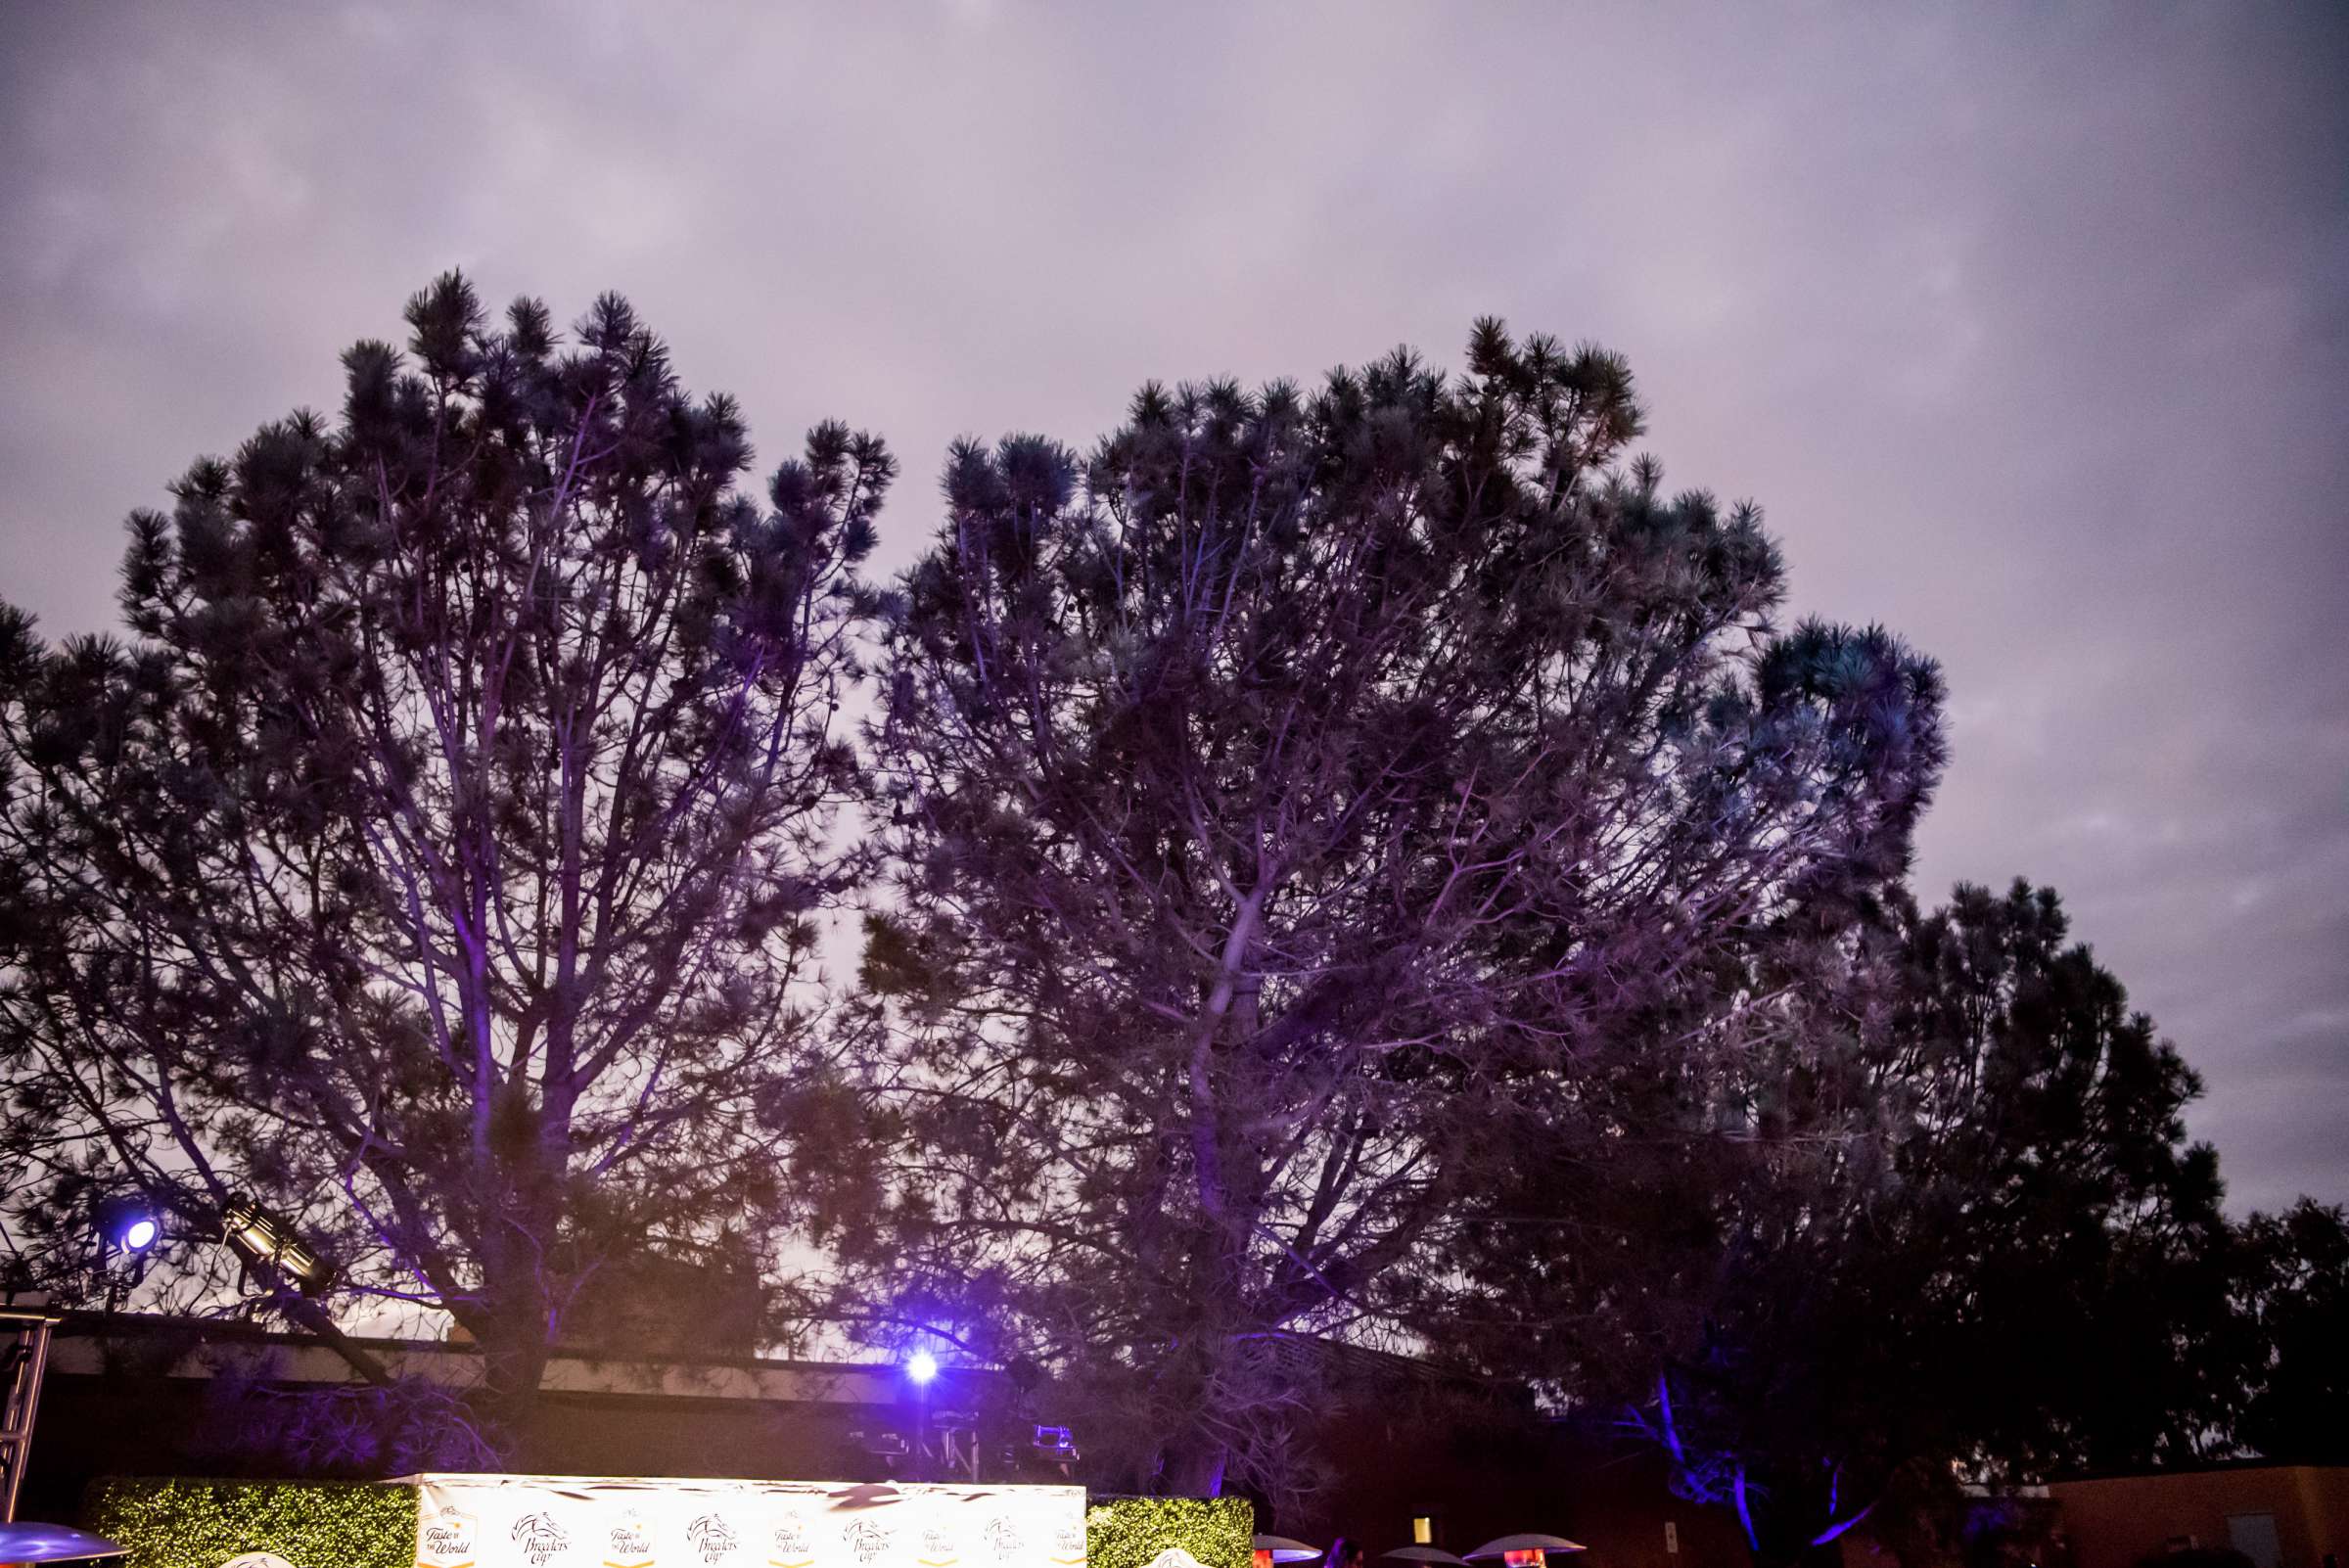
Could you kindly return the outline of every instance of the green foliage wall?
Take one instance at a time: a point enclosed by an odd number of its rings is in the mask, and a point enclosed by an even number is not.
[[[127,1548],[126,1568],[213,1568],[239,1553],[264,1550],[285,1558],[295,1568],[407,1568],[412,1563],[419,1499],[413,1487],[370,1483],[166,1479],[105,1479],[91,1484],[82,1508],[87,1527]]]
[[[1246,1499],[1125,1498],[1091,1505],[1086,1513],[1087,1568],[1145,1568],[1162,1550],[1178,1545],[1207,1568],[1252,1568],[1253,1506]]]
[[[243,1552],[269,1550],[299,1568],[410,1568],[418,1506],[414,1488],[369,1483],[110,1478],[93,1484],[84,1500],[86,1526],[128,1548],[125,1568],[212,1568]],[[1207,1568],[1252,1568],[1253,1507],[1245,1499],[1125,1498],[1090,1506],[1086,1513],[1087,1568],[1145,1568],[1162,1551],[1178,1545]]]

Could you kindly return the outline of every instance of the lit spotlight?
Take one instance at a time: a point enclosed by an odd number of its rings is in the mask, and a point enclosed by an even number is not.
[[[926,1349],[917,1349],[908,1356],[904,1364],[906,1374],[916,1385],[927,1385],[936,1378],[940,1370],[940,1364],[935,1355]]]
[[[154,1208],[136,1196],[117,1196],[99,1205],[94,1219],[102,1249],[110,1252],[135,1256],[144,1254],[161,1239],[160,1222]]]

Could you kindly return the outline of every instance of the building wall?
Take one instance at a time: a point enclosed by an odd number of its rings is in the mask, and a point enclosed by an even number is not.
[[[351,1371],[333,1352],[298,1336],[162,1319],[69,1319],[59,1331],[43,1388],[19,1516],[72,1521],[87,1482],[106,1475],[370,1474],[378,1471],[312,1449],[295,1466],[269,1427],[288,1407],[270,1392],[352,1386]],[[544,1467],[561,1473],[862,1481],[889,1480],[910,1461],[871,1454],[852,1433],[882,1429],[917,1431],[922,1411],[894,1368],[762,1360],[683,1364],[561,1355],[550,1363],[542,1400]],[[467,1348],[370,1340],[367,1347],[396,1372],[464,1388],[479,1378],[478,1363]],[[927,1394],[936,1409],[986,1398],[951,1369]]]
[[[1586,1546],[1587,1552],[1551,1562],[1551,1568],[1750,1568],[1751,1555],[1729,1511],[1691,1503],[1671,1494],[1667,1466],[1653,1454],[1623,1456],[1555,1426],[1532,1430],[1502,1421],[1491,1427],[1384,1417],[1374,1408],[1357,1408],[1341,1416],[1322,1436],[1337,1475],[1294,1519],[1280,1513],[1275,1528],[1321,1545],[1340,1533],[1367,1547],[1370,1556],[1410,1542],[1413,1517],[1430,1517],[1435,1545],[1458,1554],[1505,1533],[1534,1532],[1561,1535]]]
[[[2228,1547],[2231,1543],[2229,1516],[2271,1514],[2275,1520],[2279,1554],[2276,1568],[2323,1568],[2326,1552],[2349,1564],[2349,1467],[2290,1466],[2229,1466],[2214,1469],[2055,1483],[2048,1489],[2061,1507],[2063,1532],[2070,1545],[2074,1568],[2132,1568],[2146,1557],[2162,1554],[2171,1543],[2186,1537],[2201,1547]]]
[[[545,1397],[544,1453],[549,1471],[573,1474],[865,1481],[890,1478],[891,1462],[863,1452],[849,1436],[861,1417],[852,1408],[770,1405],[745,1401],[552,1393]],[[81,1490],[99,1476],[283,1474],[287,1466],[265,1453],[257,1456],[221,1428],[225,1414],[211,1385],[199,1378],[114,1378],[69,1375],[52,1378],[45,1390],[20,1510],[21,1516],[68,1521],[76,1517]]]

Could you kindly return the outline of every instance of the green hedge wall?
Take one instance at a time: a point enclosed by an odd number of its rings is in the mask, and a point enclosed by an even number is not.
[[[418,1503],[414,1488],[366,1483],[163,1479],[107,1479],[94,1483],[84,1499],[86,1526],[127,1548],[126,1568],[216,1568],[229,1558],[249,1551],[270,1551],[299,1568],[411,1568]],[[1164,1550],[1178,1545],[1207,1568],[1252,1568],[1253,1508],[1245,1499],[1123,1498],[1094,1504],[1086,1512],[1087,1568],[1144,1568]]]
[[[411,1568],[419,1499],[415,1488],[374,1483],[169,1479],[101,1479],[90,1486],[82,1508],[87,1527],[127,1548],[126,1568],[215,1568],[232,1556],[251,1551],[270,1551],[298,1568]]]
[[[1162,1550],[1178,1545],[1207,1568],[1252,1568],[1253,1506],[1246,1499],[1125,1498],[1093,1504],[1086,1513],[1087,1568],[1145,1568]]]

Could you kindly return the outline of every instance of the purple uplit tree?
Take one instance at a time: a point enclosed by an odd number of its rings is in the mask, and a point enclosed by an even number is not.
[[[853,575],[895,466],[878,438],[823,425],[757,499],[738,488],[752,450],[733,403],[685,393],[661,344],[617,296],[598,300],[566,344],[530,300],[491,326],[467,282],[449,274],[408,305],[409,347],[353,346],[340,418],[299,412],[179,481],[172,511],[133,516],[120,598],[131,636],[42,645],[22,614],[0,622],[0,729],[8,765],[0,836],[0,1047],[10,1079],[8,1221],[55,1275],[84,1190],[131,1180],[193,1225],[244,1190],[283,1213],[339,1267],[338,1310],[404,1304],[447,1313],[483,1349],[493,1424],[524,1458],[544,1360],[600,1285],[655,1263],[757,1277],[806,1195],[797,1131],[836,1080],[806,1014],[815,917],[854,880],[833,821],[860,775],[836,717],[873,596]]]
[[[1454,1208],[1502,1162],[1527,1096],[1569,1105],[1582,1087],[1737,1047],[1738,1020],[1686,1006],[1773,909],[1903,867],[1909,828],[1941,765],[1936,671],[1883,633],[1811,625],[1777,636],[1782,566],[1754,510],[1663,491],[1653,463],[1621,461],[1641,420],[1622,362],[1478,326],[1466,377],[1449,381],[1403,352],[1307,394],[1288,385],[1142,390],[1126,424],[1084,460],[1037,438],[957,449],[945,469],[946,522],[894,605],[872,742],[886,792],[894,897],[869,919],[866,978],[915,1044],[902,1088],[913,1131],[891,1270],[952,1282],[1092,1400],[1086,1443],[1130,1484],[1205,1493],[1231,1479],[1277,1492],[1298,1481],[1294,1445],[1317,1399],[1315,1341],[1405,1333],[1442,1282]]]
[[[1859,1527],[1905,1550],[1947,1548],[1967,1515],[1957,1482],[2033,1480],[2053,1470],[2139,1467],[2234,1452],[2257,1336],[2246,1334],[2214,1154],[2184,1135],[2195,1077],[2069,930],[2054,895],[2018,883],[2004,896],[1968,886],[1929,915],[1894,889],[1876,909],[1821,921],[1800,910],[1737,983],[1778,1021],[1674,1100],[1623,1094],[1623,1154],[1595,1162],[1567,1149],[1527,1159],[1481,1199],[1509,1222],[1465,1226],[1462,1260],[1506,1311],[1496,1323],[1460,1325],[1486,1365],[1545,1368],[1597,1421],[1628,1408],[1629,1429],[1669,1453],[1685,1495],[1732,1510],[1761,1559],[1787,1562]]]

